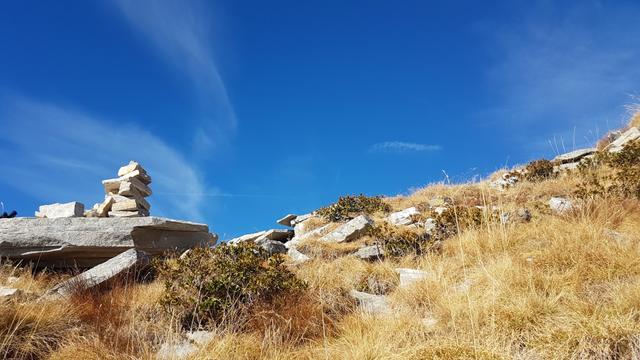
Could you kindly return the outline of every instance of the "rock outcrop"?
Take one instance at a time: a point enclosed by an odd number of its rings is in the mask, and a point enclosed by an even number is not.
[[[320,239],[321,241],[334,242],[348,242],[356,239],[362,235],[373,225],[373,221],[364,215],[361,215],[340,226],[336,229],[328,234],[324,236]]]
[[[0,223],[0,257],[7,258],[16,261],[27,261],[35,263],[39,267],[91,267],[103,262],[129,249],[134,248],[145,252],[152,256],[161,255],[168,251],[181,252],[193,247],[217,241],[217,236],[210,234],[207,225],[155,217],[136,217],[134,218],[25,218],[3,219]]]
[[[390,214],[387,218],[387,221],[394,225],[409,225],[414,223],[414,218],[421,213],[415,207],[411,207],[404,210]]]
[[[632,127],[624,132],[610,144],[606,148],[607,151],[614,153],[622,151],[626,144],[635,140],[640,139],[640,130],[636,127]]]

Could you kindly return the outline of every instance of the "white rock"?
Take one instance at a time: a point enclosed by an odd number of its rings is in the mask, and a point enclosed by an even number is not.
[[[303,263],[311,259],[310,258],[310,257],[304,254],[299,251],[294,247],[290,247],[287,252],[287,254],[293,261],[293,263],[298,264]]]
[[[435,219],[431,218],[427,218],[424,223],[424,227],[426,232],[430,233],[434,231],[435,230],[437,226],[437,222]]]
[[[391,224],[396,225],[409,225],[415,221],[413,220],[415,216],[421,214],[415,207],[411,207],[404,210],[390,214],[387,219]]]
[[[231,245],[246,241],[253,241],[257,239],[261,236],[267,233],[267,231],[259,231],[259,232],[247,234],[232,239],[227,241],[227,243]]]
[[[321,236],[327,233],[331,225],[332,224],[327,224],[308,232],[301,235],[296,235],[289,241],[284,244],[289,248],[293,247],[299,243],[303,241],[317,236]]]
[[[0,300],[6,299],[10,299],[18,296],[22,293],[19,289],[4,287],[0,287]]]
[[[277,220],[277,223],[282,225],[284,226],[291,227],[292,225],[292,221],[296,219],[298,216],[294,214],[288,214],[285,216]]]
[[[426,278],[430,275],[428,272],[420,270],[415,269],[403,268],[398,268],[394,269],[400,274],[400,287],[406,287],[414,283],[422,280]]]
[[[565,198],[559,197],[553,197],[549,200],[548,204],[551,209],[552,210],[557,213],[560,214],[564,213],[573,209],[573,203],[569,200]]]
[[[185,334],[186,338],[196,344],[200,345],[204,345],[211,341],[214,337],[214,333],[207,331],[192,331]]]
[[[613,153],[622,151],[622,150],[626,144],[637,139],[640,139],[640,130],[636,127],[632,127],[623,133],[615,140],[605,148],[609,151]]]
[[[59,218],[80,217],[84,217],[84,204],[77,202],[71,202],[62,204],[58,203],[47,205],[41,205],[38,212],[36,212],[36,217],[45,218]]]
[[[119,179],[126,180],[136,179],[140,181],[144,184],[147,185],[151,183],[151,179],[149,175],[139,170],[135,170],[121,176],[119,176]]]
[[[117,175],[120,177],[128,174],[132,172],[137,170],[138,171],[145,174],[147,173],[146,170],[142,168],[138,162],[134,161],[130,161],[129,164],[124,166],[119,169]]]
[[[101,181],[104,187],[107,194],[117,194],[127,196],[137,193],[143,196],[149,196],[153,193],[150,188],[136,177],[119,177],[121,178],[108,179]]]
[[[75,290],[82,289],[88,289],[105,282],[115,277],[126,273],[133,270],[137,266],[143,266],[147,264],[149,260],[148,254],[135,249],[129,249],[121,254],[78,275],[57,285],[48,292],[48,296],[70,296]]]
[[[437,207],[433,209],[436,214],[441,215],[446,211],[447,211],[448,208],[444,207]]]
[[[350,295],[357,300],[360,308],[363,312],[375,315],[378,314],[387,314],[391,312],[391,309],[387,300],[386,296],[380,295],[376,295],[362,292],[354,290],[350,291]]]
[[[373,225],[373,221],[364,215],[361,215],[340,226],[335,230],[319,239],[323,241],[334,242],[348,242],[354,240],[358,238],[362,235]]]

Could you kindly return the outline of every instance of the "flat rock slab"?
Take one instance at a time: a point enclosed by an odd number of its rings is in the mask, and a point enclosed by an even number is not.
[[[296,219],[298,216],[299,215],[291,214],[287,214],[287,215],[277,220],[277,223],[284,226],[291,227],[292,225],[292,221]]]
[[[355,240],[362,235],[373,225],[373,221],[363,214],[342,225],[335,230],[320,239],[323,241],[334,242],[347,242]]]
[[[59,296],[65,297],[71,295],[74,291],[92,288],[105,282],[113,278],[135,270],[138,266],[146,266],[149,262],[149,257],[145,252],[134,249],[130,249],[76,276],[57,285],[49,291],[47,295],[56,297]]]
[[[378,245],[372,245],[370,246],[366,246],[359,249],[354,255],[359,258],[365,260],[376,260],[384,258],[384,251],[382,247]]]
[[[562,214],[567,212],[573,209],[573,204],[571,200],[561,197],[552,197],[548,202],[548,204],[552,211],[553,211],[558,214]]]
[[[133,248],[144,251],[152,256],[158,256],[170,251],[182,252],[190,248],[217,241],[217,236],[209,233],[208,225],[156,217],[136,217],[132,218],[59,218],[55,219],[27,218],[0,219],[0,256],[16,261],[20,260],[31,261],[38,267],[78,267],[83,268],[95,266],[129,249]]]
[[[584,157],[595,153],[598,150],[595,148],[587,148],[583,149],[580,149],[569,152],[555,157],[554,160],[559,162],[564,163],[576,162]]]

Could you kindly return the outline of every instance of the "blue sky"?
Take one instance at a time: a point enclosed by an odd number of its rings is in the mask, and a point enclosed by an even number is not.
[[[115,176],[118,167],[132,159],[139,160],[153,176],[152,214],[205,222],[224,238],[275,226],[274,220],[288,212],[304,213],[333,201],[341,194],[358,193],[395,195],[444,178],[444,170],[454,181],[467,181],[507,166],[593,143],[607,129],[619,127],[626,118],[625,107],[640,93],[640,28],[634,25],[640,17],[640,4],[633,1],[506,1],[502,2],[366,1],[166,1],[134,0],[41,2],[25,1],[3,3],[0,22],[0,202],[30,217],[39,204],[79,200],[90,206],[104,197],[100,180]]]

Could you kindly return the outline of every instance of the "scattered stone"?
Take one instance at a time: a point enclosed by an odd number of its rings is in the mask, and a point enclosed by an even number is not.
[[[204,345],[211,341],[214,337],[214,333],[207,331],[190,331],[192,332],[187,332],[185,335],[186,338],[196,344],[200,345]]]
[[[390,214],[387,219],[391,224],[396,225],[409,225],[415,222],[414,220],[416,215],[419,215],[420,213],[415,207],[411,207],[404,210]]]
[[[257,244],[265,250],[271,255],[278,254],[282,254],[287,253],[288,249],[287,248],[282,242],[276,240],[264,239],[260,239],[262,240],[257,240],[256,243]]]
[[[437,228],[437,222],[435,219],[431,218],[427,218],[424,223],[424,228],[426,232],[431,233]]]
[[[62,204],[58,203],[47,205],[41,205],[38,210],[35,214],[36,217],[41,218],[59,218],[80,217],[84,217],[84,204],[77,202],[70,202],[68,203],[64,203]]]
[[[277,223],[284,226],[290,227],[294,226],[292,224],[292,221],[296,219],[298,216],[294,214],[288,214],[282,218],[277,220]]]
[[[502,191],[514,186],[519,182],[522,174],[522,170],[516,168],[516,170],[509,172],[503,174],[501,178],[497,180],[490,183],[491,187]]]
[[[553,197],[549,200],[548,204],[551,209],[552,210],[558,214],[560,214],[564,213],[573,209],[573,203],[569,200],[565,198],[561,197]]]
[[[156,359],[161,360],[174,360],[185,359],[197,353],[198,349],[196,346],[187,340],[182,340],[178,342],[167,342],[162,344],[160,348],[156,354]]]
[[[425,327],[430,328],[431,328],[437,325],[439,321],[438,320],[437,318],[431,317],[427,317],[422,319],[422,323]]]
[[[632,127],[624,132],[615,140],[605,148],[607,150],[612,153],[621,152],[624,146],[628,143],[637,139],[640,139],[640,130],[636,127]]]
[[[311,259],[310,258],[310,257],[304,254],[299,251],[294,247],[290,247],[287,252],[287,254],[293,261],[293,263],[298,264],[305,262]]]
[[[403,268],[398,268],[394,269],[400,274],[400,287],[406,287],[414,283],[424,279],[429,276],[428,272],[415,269]]]
[[[391,312],[391,309],[388,303],[386,296],[380,295],[376,295],[358,291],[352,290],[350,294],[358,303],[360,308],[363,312],[368,313],[374,315],[383,314],[387,314]]]
[[[453,204],[453,200],[449,197],[445,196],[437,196],[432,198],[428,201],[430,208],[443,207],[449,206]]]
[[[0,301],[3,300],[15,298],[21,295],[21,290],[15,288],[1,287],[0,288]]]
[[[373,225],[373,221],[363,214],[342,225],[335,230],[319,239],[323,241],[334,242],[347,242],[352,241],[358,238],[362,235]]]
[[[502,224],[508,224],[510,221],[510,213],[506,212],[502,212],[499,217],[501,225]]]
[[[135,248],[146,252],[153,256],[159,256],[169,251],[175,251],[179,253],[196,246],[204,246],[217,241],[217,236],[210,234],[207,225],[155,217],[138,217],[136,218],[58,218],[54,219],[26,218],[17,218],[0,221],[0,256],[15,261],[33,262],[38,267],[92,267],[113,257],[131,248]]]
[[[631,241],[630,238],[623,234],[617,231],[609,229],[604,229],[603,232],[604,235],[614,240],[617,245],[620,246],[627,247],[631,245]]]
[[[384,255],[384,250],[378,245],[373,245],[369,246],[366,246],[359,249],[354,255],[361,259],[369,261],[382,259]]]
[[[584,149],[580,149],[556,156],[554,159],[554,161],[564,164],[571,163],[575,163],[587,156],[595,153],[598,150],[595,148],[586,148]]]
[[[76,276],[57,285],[47,292],[47,296],[61,296],[65,297],[71,295],[74,291],[88,289],[103,283],[117,276],[123,275],[133,270],[137,267],[147,265],[149,261],[149,256],[145,252],[134,249],[130,249]]]
[[[446,207],[435,207],[433,210],[436,214],[441,215],[446,211],[449,209]]]
[[[532,218],[532,214],[531,213],[528,209],[524,208],[520,208],[519,210],[518,208],[517,214],[520,219],[525,222],[529,222]]]

